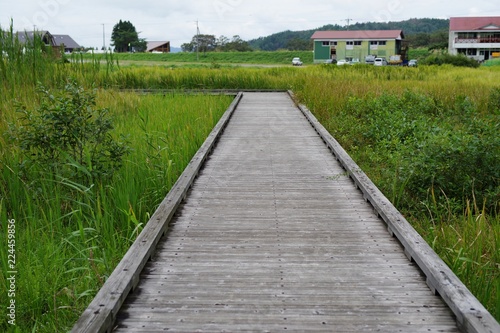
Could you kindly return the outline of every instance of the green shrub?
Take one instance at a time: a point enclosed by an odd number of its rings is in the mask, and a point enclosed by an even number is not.
[[[500,194],[499,186],[500,170],[498,163],[500,156],[500,140],[492,131],[481,124],[477,124],[463,131],[435,128],[434,132],[422,146],[421,150],[415,153],[412,163],[409,167],[411,176],[408,185],[408,190],[416,194],[421,200],[431,206],[438,196],[441,202],[448,201],[456,202],[460,210],[468,200],[480,203],[486,202],[493,210]],[[429,189],[435,193],[428,198]],[[475,133],[473,127],[477,127]]]
[[[37,166],[44,170],[68,179],[80,180],[83,175],[99,180],[112,177],[115,170],[121,166],[122,158],[127,152],[127,147],[124,142],[115,140],[110,133],[113,128],[112,122],[108,115],[108,109],[96,109],[95,93],[86,91],[75,82],[69,81],[62,91],[53,93],[41,85],[38,90],[40,97],[40,106],[35,110],[31,110],[20,104],[17,111],[21,113],[20,124],[16,126],[11,124],[11,135],[23,154],[22,166],[30,167]]]
[[[491,90],[488,103],[488,106],[492,113],[499,115],[500,113],[500,87],[496,87]]]
[[[427,207],[434,206],[438,203],[460,209],[466,205],[467,201],[485,202],[488,208],[493,211],[500,197],[500,138],[498,134],[498,120],[495,115],[478,117],[477,108],[467,97],[457,96],[455,106],[445,108],[433,99],[424,95],[407,91],[402,95],[384,94],[379,97],[362,99],[351,98],[346,107],[351,110],[363,110],[359,117],[361,121],[362,135],[356,144],[367,151],[363,154],[366,163],[377,165],[379,177],[386,180],[380,186],[385,189],[393,201],[399,201],[403,190],[407,193],[406,202],[399,202],[403,205],[410,207],[423,203]]]
[[[463,67],[469,67],[476,68],[480,66],[479,62],[473,59],[469,58],[464,55],[460,54],[456,55],[451,55],[446,53],[444,54],[433,54],[422,60],[420,64],[427,65],[440,65],[449,64],[454,66]]]

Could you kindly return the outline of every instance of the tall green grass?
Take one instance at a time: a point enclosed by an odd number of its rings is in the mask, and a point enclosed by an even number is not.
[[[37,81],[52,89],[59,89],[69,76],[87,88],[98,87],[98,106],[110,108],[114,117],[115,135],[128,134],[133,149],[125,164],[111,183],[82,184],[42,171],[36,188],[19,171],[20,153],[5,136],[0,136],[0,217],[3,231],[8,218],[15,218],[18,225],[18,323],[21,331],[51,332],[65,330],[71,326],[136,236],[230,101],[228,97],[185,96],[178,94],[147,96],[121,92],[120,88],[137,89],[151,88],[180,90],[187,89],[293,89],[299,101],[307,105],[391,200],[400,208],[419,231],[495,316],[499,319],[499,213],[474,200],[463,200],[463,206],[445,195],[436,187],[421,188],[429,196],[411,206],[415,193],[409,193],[410,181],[401,173],[415,155],[417,144],[435,132],[426,131],[425,123],[440,124],[456,135],[474,120],[487,127],[468,127],[489,131],[489,138],[466,133],[479,142],[492,143],[498,122],[498,68],[460,69],[449,66],[409,68],[319,65],[302,68],[198,68],[180,69],[119,67],[115,58],[108,58],[105,62],[76,55],[68,62],[62,61],[49,50],[23,53],[22,48],[6,33],[0,46],[13,56],[1,57],[0,132],[7,132],[7,123],[16,123],[15,100],[33,108],[39,103],[35,90]],[[0,330],[9,329],[3,307],[0,311]],[[3,275],[0,284],[0,303],[5,304],[5,280]],[[1,238],[0,248],[2,259],[6,254],[5,237]],[[7,271],[3,260],[2,273]]]
[[[2,189],[0,204],[1,224],[4,231],[8,219],[16,219],[17,269],[17,327],[22,331],[59,332],[68,330],[122,257],[197,150],[231,101],[231,97],[224,96],[180,95],[150,95],[146,96],[109,90],[99,92],[98,103],[109,107],[114,118],[115,135],[127,135],[132,151],[111,182],[82,184],[41,170],[36,171],[43,178],[36,181],[37,187],[33,187],[30,179],[21,177],[18,163],[19,157],[15,149],[4,150],[1,162],[0,185]],[[0,287],[0,304],[8,303],[4,273],[8,271],[3,259],[2,276]],[[0,312],[0,331],[8,331],[14,329],[6,323],[6,307],[1,307]],[[6,258],[6,240],[3,236],[0,246],[1,257]]]
[[[327,68],[322,72],[313,74],[295,89],[297,97],[311,108],[319,119],[384,193],[399,209],[496,318],[500,318],[500,250],[498,240],[500,229],[500,180],[500,138],[497,131],[500,121],[500,87],[496,79],[499,73],[497,69],[459,69],[451,67],[423,67],[415,71],[411,68],[385,68],[381,71],[371,68],[345,69]]]

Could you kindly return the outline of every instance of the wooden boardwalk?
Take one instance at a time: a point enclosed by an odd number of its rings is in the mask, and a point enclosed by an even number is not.
[[[287,94],[245,93],[225,132],[172,223],[170,231],[159,247],[154,259],[147,265],[137,289],[127,300],[118,316],[117,332],[150,331],[260,331],[323,331],[328,332],[387,331],[457,331],[454,318],[442,300],[432,294],[418,268],[409,262],[396,239],[389,236],[385,225],[376,215],[322,141],[294,104]]]
[[[127,296],[118,313],[113,314],[114,332],[290,332],[459,332],[456,316],[445,302],[428,287],[430,278],[407,256],[413,256],[388,231],[387,226],[320,137],[286,93],[245,93],[218,142],[170,223],[169,230],[161,240],[151,261],[146,263],[135,290]],[[87,314],[99,314],[91,306]],[[78,323],[73,332],[80,331]]]

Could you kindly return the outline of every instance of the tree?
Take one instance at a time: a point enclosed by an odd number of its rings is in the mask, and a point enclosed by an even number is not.
[[[139,38],[138,41],[131,43],[132,51],[139,52],[145,52],[147,49],[147,41],[143,38]]]
[[[199,51],[204,53],[214,51],[220,51],[224,52],[237,51],[241,52],[246,51],[253,51],[253,50],[246,41],[242,40],[239,35],[234,35],[231,40],[227,37],[222,35],[218,38],[213,35],[203,35],[195,35],[190,43],[186,43],[181,45],[183,52],[196,52],[197,48],[197,45],[199,45]]]
[[[181,45],[181,48],[182,52],[194,52],[196,50],[195,47],[195,43],[191,42],[189,43],[185,43]]]
[[[184,52],[193,52],[197,51],[206,53],[207,52],[214,51],[216,47],[216,38],[214,35],[201,34],[193,36],[191,43],[182,44],[181,47]]]
[[[139,35],[135,27],[132,23],[128,21],[124,21],[120,20],[113,28],[111,39],[116,52],[130,52],[134,50],[139,52],[146,51],[147,42],[143,39],[139,39]]]
[[[221,35],[216,41],[216,50],[219,51],[225,51],[225,47],[230,41],[231,40],[227,37],[223,35]]]
[[[87,91],[75,81],[69,80],[62,90],[51,91],[40,85],[38,89],[40,96],[40,105],[34,110],[20,104],[17,111],[21,114],[19,125],[11,125],[10,130],[11,137],[17,144],[24,157],[22,166],[39,165],[41,170],[49,171],[55,175],[81,183],[85,179],[93,181],[112,177],[114,172],[121,166],[122,159],[128,152],[128,147],[124,141],[117,141],[110,133],[113,128],[112,120],[109,115],[109,110],[97,108],[95,91]]]
[[[253,51],[253,50],[246,41],[242,40],[240,36],[235,34],[230,42],[226,42],[223,48],[221,48],[225,51],[233,51],[244,52]]]

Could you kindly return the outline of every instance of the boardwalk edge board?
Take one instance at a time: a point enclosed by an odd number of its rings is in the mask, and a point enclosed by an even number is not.
[[[362,192],[364,197],[373,207],[376,212],[387,224],[389,233],[397,238],[404,248],[406,254],[410,260],[415,262],[426,276],[428,285],[432,291],[440,296],[450,308],[456,317],[459,328],[465,332],[500,332],[500,325],[495,319],[485,308],[427,243],[358,166],[341,146],[319,122],[306,106],[297,104],[297,106],[334,155],[356,185]],[[293,92],[288,91],[291,98],[295,100]]]
[[[91,333],[104,332],[111,332],[115,321],[115,317],[127,296],[139,281],[140,274],[146,264],[154,254],[156,246],[168,228],[169,223],[178,207],[184,199],[189,189],[196,178],[204,162],[211,152],[243,96],[240,91],[207,138],[148,222],[143,230],[92,301],[73,327],[71,332],[87,332]]]

